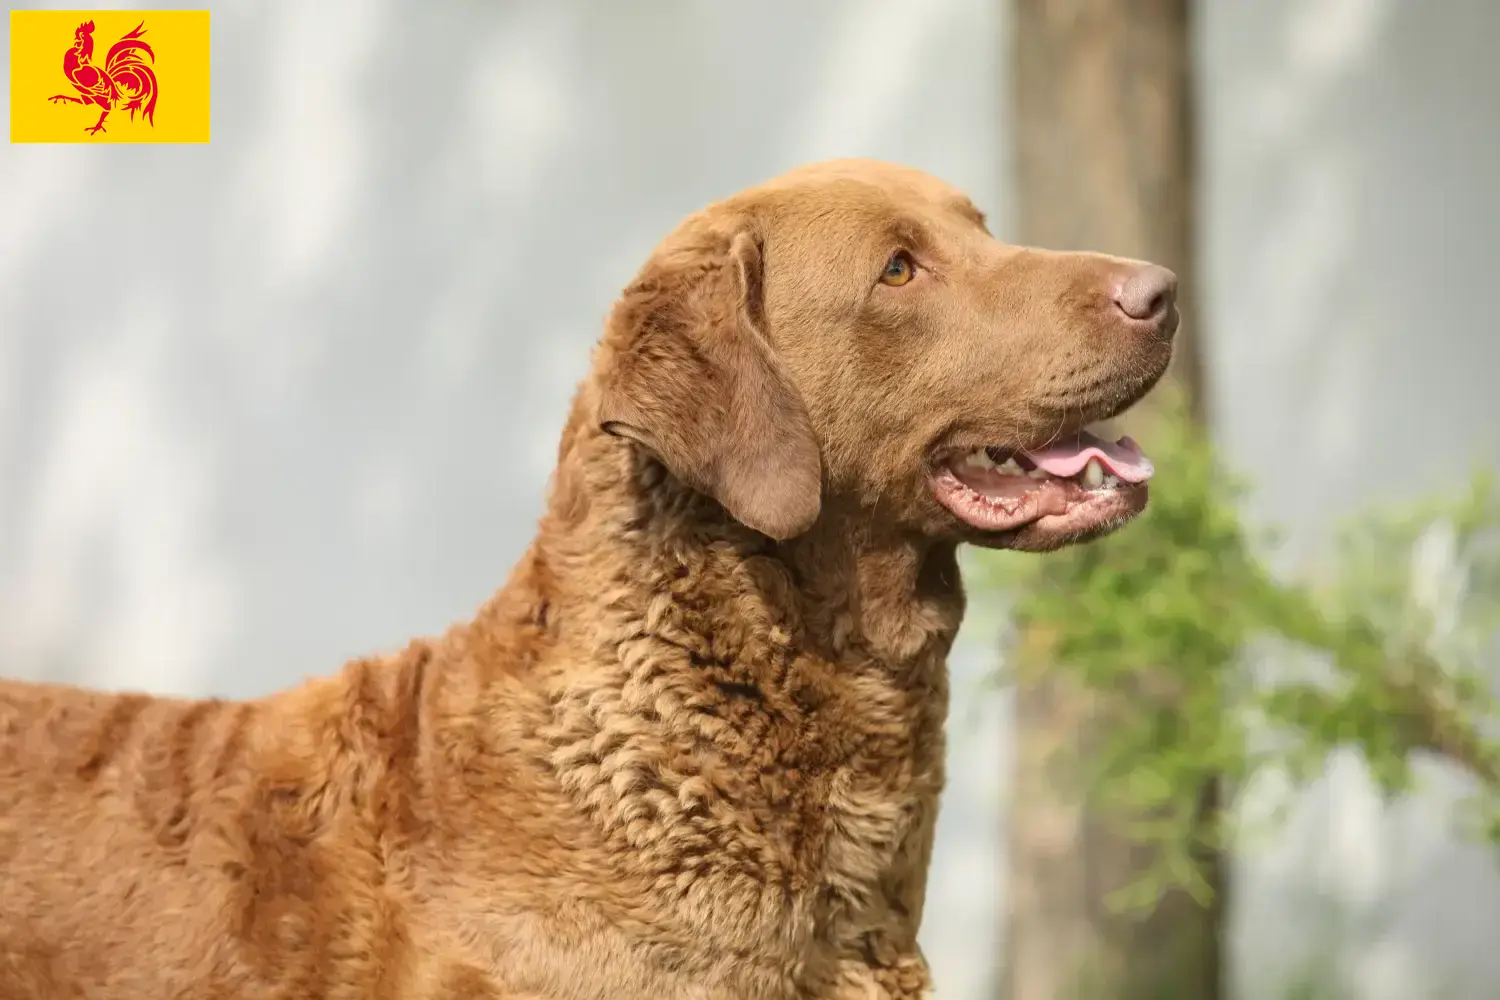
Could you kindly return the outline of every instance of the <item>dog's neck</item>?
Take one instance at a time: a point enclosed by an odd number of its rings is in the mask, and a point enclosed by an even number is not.
[[[648,602],[669,593],[685,605],[695,603],[680,585],[714,588],[735,594],[729,608],[699,608],[692,617],[704,628],[717,628],[716,645],[747,628],[787,628],[797,633],[798,644],[837,659],[875,660],[897,669],[904,664],[942,659],[956,634],[964,604],[954,544],[878,526],[856,506],[829,502],[811,531],[780,544],[734,521],[716,503],[679,483],[639,447],[588,429],[571,430],[565,437],[541,530],[510,588],[513,597],[548,604],[559,629],[585,628],[634,595]],[[557,572],[563,566],[588,567],[588,572]],[[718,613],[734,616],[734,622],[712,620]]]
[[[777,547],[778,553],[796,576],[804,608],[821,613],[822,620],[808,620],[809,631],[824,637],[839,654],[853,648],[893,664],[918,658],[938,642],[945,653],[956,632],[965,606],[954,545],[872,525],[868,513],[852,507],[826,509],[811,531]]]

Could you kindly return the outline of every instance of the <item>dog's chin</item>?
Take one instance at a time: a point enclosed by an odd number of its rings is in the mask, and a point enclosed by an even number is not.
[[[1036,551],[1046,551],[1104,536],[1132,519],[1147,507],[1148,481],[1154,471],[1149,461],[1129,437],[1110,443],[1084,430],[1069,438],[1034,451],[986,448],[948,454],[935,463],[928,480],[932,495],[957,523],[952,525],[960,539],[984,547]]]

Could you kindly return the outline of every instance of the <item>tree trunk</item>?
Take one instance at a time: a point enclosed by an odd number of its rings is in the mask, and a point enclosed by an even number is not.
[[[1061,250],[1095,250],[1158,262],[1178,272],[1183,320],[1172,371],[1197,417],[1204,415],[1200,355],[1194,334],[1194,191],[1189,0],[1013,0],[1018,242]],[[1221,857],[1198,858],[1215,899],[1206,907],[1174,889],[1148,917],[1114,914],[1104,900],[1152,865],[1151,851],[1128,838],[1121,818],[1082,804],[1079,776],[1096,741],[1106,739],[1111,708],[1129,710],[1117,697],[1087,690],[1061,670],[1047,670],[1049,637],[1034,632],[1021,637],[1016,707],[1017,771],[1011,825],[1011,907],[1005,979],[1009,1000],[1170,1000],[1215,1000],[1222,995],[1222,919],[1226,887]],[[1203,814],[1211,817],[1218,804],[1217,786],[1202,789]]]

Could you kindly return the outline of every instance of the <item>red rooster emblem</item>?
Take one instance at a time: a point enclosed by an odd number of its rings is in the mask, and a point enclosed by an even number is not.
[[[154,63],[154,51],[141,37],[145,32],[143,22],[113,45],[108,51],[103,68],[92,63],[94,22],[90,20],[78,25],[73,45],[64,55],[63,70],[69,81],[82,96],[56,95],[48,100],[99,106],[102,111],[97,123],[84,129],[92,135],[104,130],[104,125],[110,111],[122,106],[131,112],[132,121],[138,109],[153,126],[158,92],[157,78],[148,60]]]

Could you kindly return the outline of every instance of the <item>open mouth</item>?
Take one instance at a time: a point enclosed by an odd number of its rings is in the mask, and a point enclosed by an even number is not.
[[[1033,527],[1041,534],[1072,538],[1102,534],[1143,510],[1153,466],[1134,441],[1126,436],[1111,443],[1085,430],[1037,450],[1014,450],[990,447],[952,456],[938,467],[931,484],[937,500],[967,525],[985,532],[1004,532]]]

